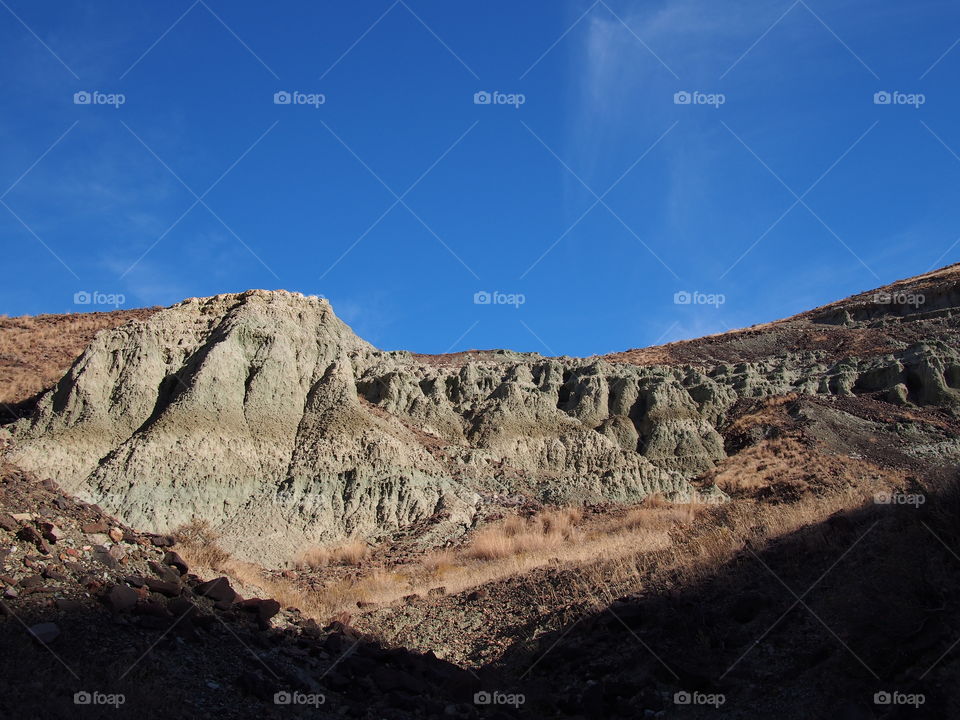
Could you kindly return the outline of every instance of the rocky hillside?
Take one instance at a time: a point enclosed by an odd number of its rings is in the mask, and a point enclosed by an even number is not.
[[[301,548],[350,536],[381,537],[416,523],[429,523],[425,544],[457,536],[505,498],[525,497],[552,503],[635,502],[654,492],[674,500],[724,497],[714,486],[690,483],[728,455],[720,429],[741,401],[790,394],[876,398],[904,407],[935,406],[956,414],[960,405],[960,271],[954,266],[779,322],[686,343],[584,359],[496,351],[435,357],[380,351],[356,336],[322,299],[284,292],[255,291],[190,300],[100,333],[60,381],[40,399],[33,415],[10,426],[10,461],[56,480],[68,491],[152,532],[166,532],[198,515],[219,527],[226,545],[241,556],[272,564],[286,562]]]
[[[479,676],[429,655],[387,648],[338,621],[324,627],[272,598],[242,597],[226,577],[199,578],[178,553],[171,537],[138,532],[98,508],[63,494],[55,483],[2,464],[0,478],[0,713],[9,718],[137,718],[141,720],[202,717],[235,718],[315,718],[319,717],[410,718],[441,715],[446,706],[465,705],[479,686]]]
[[[121,325],[130,320],[148,318],[157,308],[54,315],[25,316],[10,318],[0,315],[0,420],[7,419],[29,411],[29,402],[33,396],[52,387],[89,344],[99,331]]]

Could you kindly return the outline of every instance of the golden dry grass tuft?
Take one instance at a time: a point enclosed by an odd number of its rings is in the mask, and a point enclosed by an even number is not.
[[[360,539],[355,539],[333,547],[312,547],[302,552],[295,563],[298,567],[317,570],[332,565],[356,565],[370,557],[372,550],[368,544]]]
[[[448,549],[436,550],[426,553],[421,562],[422,566],[430,573],[436,576],[441,576],[448,572],[456,566],[456,555],[452,550]]]
[[[542,553],[555,548],[572,539],[576,533],[576,525],[582,518],[582,513],[577,509],[570,508],[545,511],[530,518],[511,516],[500,523],[480,530],[474,537],[472,542],[465,552],[467,558],[486,561],[500,559],[514,555]]]

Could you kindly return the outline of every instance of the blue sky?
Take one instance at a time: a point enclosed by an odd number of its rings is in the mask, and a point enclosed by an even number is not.
[[[431,0],[340,2],[97,2],[0,1],[0,77],[4,101],[0,121],[0,231],[5,269],[0,312],[11,315],[110,309],[107,305],[75,304],[76,292],[122,295],[127,308],[258,287],[325,295],[359,334],[382,348],[434,352],[501,346],[550,354],[589,355],[691,337],[773,319],[960,259],[959,5],[945,1],[790,0],[719,3],[709,0],[450,3]],[[289,104],[274,102],[277,92],[298,93]],[[475,102],[480,92],[499,93],[491,103]]]

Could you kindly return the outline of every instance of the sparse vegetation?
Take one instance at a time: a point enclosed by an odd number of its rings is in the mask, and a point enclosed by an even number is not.
[[[171,535],[179,547],[187,549],[193,562],[215,570],[220,570],[231,557],[229,553],[220,546],[218,542],[219,535],[207,520],[200,518],[195,518],[176,529]]]
[[[316,570],[331,565],[355,565],[370,557],[371,549],[367,543],[360,539],[355,539],[333,547],[315,547],[305,550],[295,562],[299,566]]]

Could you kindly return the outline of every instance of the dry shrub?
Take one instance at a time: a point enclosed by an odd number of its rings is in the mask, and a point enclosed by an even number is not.
[[[516,535],[511,535],[505,526],[501,526],[483,529],[478,532],[466,552],[467,557],[480,560],[489,561],[506,557],[513,554],[515,546],[513,539]]]
[[[508,517],[500,525],[502,533],[508,537],[514,537],[527,531],[528,527],[528,520],[520,515]]]
[[[435,550],[425,555],[421,563],[424,568],[433,575],[441,575],[452,569],[455,565],[455,554],[450,550]]]
[[[320,619],[326,616],[331,609],[317,595],[302,589],[294,582],[268,574],[258,565],[231,559],[221,570],[244,586],[256,588],[258,596],[274,598],[284,607],[294,607],[309,617]]]
[[[356,565],[369,557],[372,549],[361,539],[355,539],[334,547],[312,547],[302,552],[295,561],[296,566],[302,569],[310,569],[315,570],[332,565]]]
[[[544,512],[539,516],[545,533],[562,535],[566,540],[572,536],[574,527],[582,520],[582,513],[579,508],[567,508],[557,510]]]
[[[371,553],[371,549],[363,540],[357,539],[341,545],[335,548],[331,552],[331,562],[343,564],[350,564],[355,565],[368,558]]]
[[[651,509],[671,507],[673,504],[664,498],[662,494],[658,493],[653,493],[648,495],[641,501],[640,506],[644,508]]]
[[[382,603],[391,601],[410,592],[411,586],[407,579],[396,573],[381,570],[377,570],[366,576],[358,578],[344,578],[334,579],[326,583],[323,588],[311,595],[310,600],[314,608],[320,608],[318,614],[328,617],[332,613],[350,608],[355,609],[358,603]]]
[[[331,555],[330,550],[320,547],[315,547],[304,550],[297,559],[295,563],[298,568],[316,570],[325,567],[330,564]]]
[[[496,525],[482,529],[475,536],[465,553],[468,558],[486,561],[496,560],[519,554],[538,554],[557,547],[577,537],[575,526],[582,518],[581,510],[573,508],[565,508],[542,512],[529,519],[513,515]]]
[[[187,559],[189,564],[205,566],[215,570],[221,570],[230,559],[231,555],[218,544],[219,534],[206,519],[194,517],[188,522],[180,526],[172,532],[172,536],[178,547],[178,551]]]

